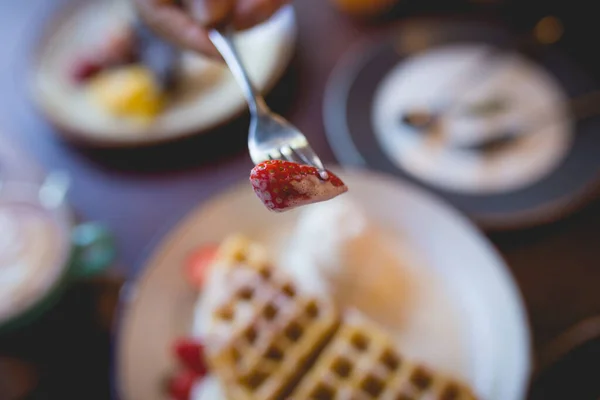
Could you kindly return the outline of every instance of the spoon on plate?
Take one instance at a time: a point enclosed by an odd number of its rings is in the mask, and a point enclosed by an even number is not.
[[[505,149],[513,144],[518,139],[530,133],[555,124],[557,121],[545,111],[544,113],[537,113],[531,124],[507,130],[475,143],[465,144],[451,144],[454,148],[468,151],[486,153],[494,153]],[[566,102],[566,108],[570,110],[573,121],[580,121],[595,116],[600,115],[600,91],[594,91],[574,98]]]
[[[438,105],[430,109],[418,109],[408,110],[399,117],[402,123],[417,130],[424,132],[440,121],[441,117],[464,107],[461,100],[482,82],[492,74],[495,68],[501,66],[501,59],[510,52],[524,52],[531,53],[541,46],[552,43],[538,33],[538,26],[544,22],[542,18],[532,33],[519,38],[507,46],[490,46],[471,64],[460,72],[451,82],[449,86],[444,92],[443,98]],[[488,99],[474,106],[473,111],[480,110],[485,113],[498,112],[508,107],[508,103],[505,99],[496,96]],[[460,87],[460,83],[464,81],[469,84],[467,91]],[[553,42],[557,41],[561,36],[553,37]]]
[[[470,65],[464,69],[454,78],[449,86],[444,92],[443,98],[434,108],[410,109],[403,113],[400,118],[402,123],[412,128],[423,132],[432,127],[440,121],[442,117],[465,107],[462,101],[463,98],[480,83],[490,76],[495,67],[501,64],[499,61],[506,53],[500,49],[495,47],[490,47],[482,54]],[[477,113],[489,113],[498,112],[508,108],[508,103],[506,99],[497,96],[485,100],[470,107],[470,112]],[[459,90],[460,84],[463,80],[469,83],[468,90]]]
[[[446,98],[435,107],[431,109],[424,108],[418,109],[416,108],[409,110],[401,115],[400,119],[403,124],[423,133],[437,124],[443,116],[451,113],[457,109],[466,107],[461,103],[457,97]],[[487,99],[472,106],[469,113],[485,114],[496,113],[504,110],[508,108],[508,100],[499,96]],[[468,68],[469,72],[474,73],[468,75],[472,77],[481,77],[481,74]],[[467,91],[451,90],[450,93],[460,93],[462,98]],[[481,63],[477,61],[477,67],[481,69]]]

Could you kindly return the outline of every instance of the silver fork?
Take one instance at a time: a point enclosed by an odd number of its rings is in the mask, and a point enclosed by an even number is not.
[[[281,116],[271,111],[264,99],[256,90],[250,80],[247,72],[237,52],[233,39],[233,30],[229,28],[213,29],[209,31],[209,38],[220,53],[243,91],[249,106],[251,117],[248,140],[248,147],[252,161],[256,164],[269,160],[280,159],[312,166],[319,170],[321,178],[327,179],[327,174],[321,161],[309,144],[307,138],[294,126]]]

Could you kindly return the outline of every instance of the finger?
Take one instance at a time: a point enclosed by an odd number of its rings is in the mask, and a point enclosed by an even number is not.
[[[164,37],[175,45],[185,49],[202,53],[210,57],[216,58],[220,58],[218,51],[214,47],[208,37],[206,30],[196,22],[186,13],[169,1],[161,0],[135,0],[139,10],[140,15],[149,26],[159,34]]]
[[[192,15],[192,17],[206,27],[212,27],[226,23],[232,14],[234,9],[235,4],[234,0],[185,0],[185,5]]]
[[[232,22],[236,29],[241,30],[247,29],[259,24],[267,20],[284,5],[290,1],[288,0],[238,0],[235,8]]]

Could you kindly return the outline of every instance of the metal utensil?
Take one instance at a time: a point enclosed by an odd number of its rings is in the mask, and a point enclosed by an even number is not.
[[[534,113],[535,117],[529,120],[534,121],[526,126],[525,126],[498,133],[478,142],[462,145],[455,144],[454,147],[462,150],[489,153],[503,150],[514,143],[518,139],[534,131],[539,130],[557,123],[556,119],[546,111],[544,112]],[[574,120],[578,121],[595,116],[600,115],[600,91],[594,91],[574,98],[567,101],[566,107],[570,110]]]
[[[209,38],[220,53],[243,91],[249,106],[251,118],[248,141],[248,146],[251,158],[255,164],[274,159],[283,159],[288,161],[310,165],[318,169],[322,178],[326,180],[327,174],[321,161],[309,144],[305,136],[295,127],[281,116],[271,111],[263,98],[254,87],[250,80],[247,72],[237,52],[233,39],[233,30],[229,28],[222,28],[209,30]]]
[[[401,115],[401,119],[402,123],[415,129],[424,131],[436,124],[442,117],[463,106],[461,99],[470,91],[466,90],[459,90],[458,85],[464,78],[468,79],[470,89],[476,87],[480,80],[489,76],[491,68],[489,68],[495,58],[502,54],[498,49],[491,48],[481,55],[473,67],[467,68],[460,73],[459,76],[452,80],[450,87],[444,91],[444,95],[437,105],[430,109],[415,109],[409,110]],[[500,101],[496,99],[490,100],[494,102]]]
[[[168,90],[173,89],[176,85],[178,64],[181,54],[180,50],[159,36],[152,30],[139,18],[135,18],[133,24],[133,28],[137,41],[139,55],[141,62],[151,70],[157,82],[163,90]]]
[[[484,52],[468,67],[459,72],[451,81],[438,104],[429,110],[421,109],[409,110],[402,114],[400,120],[406,125],[410,126],[415,129],[424,130],[428,129],[440,120],[442,116],[447,115],[455,110],[463,108],[462,100],[481,83],[492,74],[496,67],[502,64],[498,61],[511,52],[527,52],[531,53],[535,46],[539,44],[536,38],[532,35],[526,35],[507,45],[498,47],[494,46],[486,48]],[[505,106],[505,99],[495,97],[482,102],[482,108],[489,109],[488,104]],[[460,87],[460,83],[464,81],[469,84],[467,91]]]

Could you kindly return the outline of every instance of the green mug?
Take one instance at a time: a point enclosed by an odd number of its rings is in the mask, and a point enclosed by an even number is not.
[[[98,223],[88,222],[77,224],[73,215],[65,200],[66,194],[70,185],[68,175],[63,173],[52,173],[41,183],[9,181],[0,181],[0,292],[0,304],[0,330],[0,334],[8,332],[25,325],[39,317],[53,305],[68,286],[76,280],[96,275],[106,270],[114,261],[116,254],[116,248],[113,237],[105,227]]]

